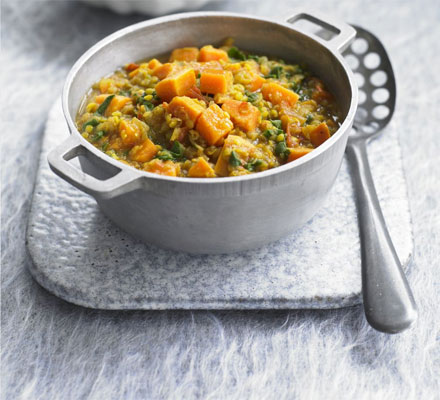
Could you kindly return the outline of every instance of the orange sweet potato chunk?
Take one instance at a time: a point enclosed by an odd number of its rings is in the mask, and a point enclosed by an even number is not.
[[[215,48],[211,45],[208,45],[201,48],[198,57],[198,61],[203,62],[211,61],[216,60],[221,60],[228,61],[229,59],[228,54],[223,50]]]
[[[157,159],[153,159],[153,160],[145,164],[143,169],[148,172],[155,173],[160,175],[173,176],[178,176],[180,173],[180,166],[172,161],[168,160],[164,161]]]
[[[133,120],[122,120],[119,124],[119,133],[120,137],[125,145],[133,145],[138,143],[142,139],[142,135],[145,129],[141,121],[136,118],[131,119]]]
[[[289,149],[290,153],[288,157],[287,162],[290,162],[295,160],[311,152],[314,149],[302,147],[296,147],[298,148],[293,148]]]
[[[246,160],[253,154],[255,150],[255,146],[251,143],[245,139],[239,136],[235,135],[230,135],[225,139],[222,150],[217,160],[215,167],[215,173],[219,176],[229,176],[229,164],[230,154],[226,154],[228,149],[238,150],[240,154],[244,153],[247,154]]]
[[[161,64],[156,67],[152,70],[152,75],[156,76],[157,77],[161,80],[162,80],[168,76],[169,75],[170,75],[173,70],[173,64],[169,63],[164,63],[166,64]]]
[[[176,96],[171,101],[168,106],[168,112],[172,114],[175,117],[182,119],[183,121],[190,120],[195,123],[198,118],[205,109],[204,107],[194,100],[189,97],[185,96]]]
[[[142,144],[135,146],[130,150],[129,155],[130,159],[134,161],[141,162],[146,162],[151,160],[156,154],[158,150],[155,144],[151,140],[147,138]]]
[[[330,133],[327,125],[324,121],[317,126],[310,132],[310,140],[312,144],[316,147],[317,147],[323,143],[328,139],[330,138]]]
[[[191,177],[200,177],[202,178],[215,177],[216,175],[213,169],[209,163],[202,157],[199,157],[199,158],[195,164],[188,170],[188,176]]]
[[[229,99],[223,102],[222,109],[229,114],[233,123],[237,126],[243,130],[247,132],[251,132],[255,130],[259,123],[260,115],[260,111],[256,107],[251,104],[247,102]]]
[[[131,98],[125,96],[115,95],[113,99],[112,99],[105,112],[105,116],[110,116],[113,112],[121,110],[125,105],[131,102]],[[95,100],[97,104],[101,104],[108,96],[107,94],[103,94],[96,96]]]
[[[200,88],[201,92],[206,93],[213,94],[222,93],[226,93],[233,81],[233,77],[231,72],[222,70],[214,69],[207,69],[201,73],[200,80]]]
[[[163,64],[160,61],[155,58],[153,58],[148,62],[147,67],[151,70],[153,70],[161,66]]]
[[[196,125],[196,129],[210,146],[216,144],[221,139],[228,135],[233,128],[233,123],[225,112],[216,104],[212,103],[199,117]]]
[[[251,81],[247,84],[245,85],[246,89],[252,92],[256,91],[262,87],[262,86],[266,81],[264,78],[257,73],[253,72],[251,72]]]
[[[273,105],[280,104],[286,104],[293,107],[296,103],[299,97],[296,93],[274,82],[269,82],[263,84],[261,88],[262,93],[265,100],[270,101]]]
[[[186,47],[182,48],[178,48],[173,50],[170,57],[169,61],[171,62],[176,61],[196,61],[198,57],[199,53],[199,49],[195,47]]]
[[[159,97],[164,101],[169,102],[173,97],[177,96],[181,96],[185,94],[196,82],[196,78],[195,73],[193,69],[182,69],[184,70],[177,71],[171,74],[167,77],[159,82],[156,86],[156,92]]]

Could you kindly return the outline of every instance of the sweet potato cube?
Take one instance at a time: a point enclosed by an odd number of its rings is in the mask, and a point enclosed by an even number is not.
[[[155,173],[160,175],[173,176],[178,176],[180,173],[180,166],[172,161],[168,160],[164,161],[158,159],[154,159],[149,162],[145,164],[143,169],[148,172]]]
[[[143,163],[151,160],[156,154],[158,150],[155,144],[151,140],[147,138],[142,144],[134,146],[129,152],[129,156],[131,160]]]
[[[211,61],[216,60],[221,60],[228,61],[229,59],[228,54],[223,50],[215,48],[211,45],[208,45],[201,48],[198,57],[198,61],[203,62]]]
[[[229,99],[223,102],[222,109],[229,114],[231,119],[234,124],[243,130],[247,132],[251,132],[255,130],[258,125],[260,117],[260,111],[256,107],[251,104],[247,102]]]
[[[280,85],[276,83],[272,82],[268,82],[263,84],[261,89],[264,99],[271,102],[273,105],[280,104],[286,104],[290,106],[294,106],[297,101],[299,97],[296,93],[291,90],[287,89]]]
[[[191,120],[194,124],[198,118],[205,109],[205,108],[196,101],[186,96],[176,96],[171,101],[168,106],[168,112],[172,114],[173,116],[181,119],[184,121]]]
[[[312,144],[316,147],[317,147],[323,143],[328,139],[330,138],[330,133],[327,125],[324,121],[317,126],[310,132],[310,140]]]
[[[121,110],[125,105],[131,102],[131,98],[125,96],[115,95],[108,106],[105,111],[105,116],[110,116],[113,112]],[[95,102],[98,104],[102,104],[104,101],[108,96],[107,94],[101,94],[96,97]]]
[[[233,77],[231,72],[217,69],[207,69],[201,73],[200,80],[200,88],[201,92],[212,94],[222,93],[226,93],[233,81]]]
[[[136,118],[131,119],[133,120],[122,120],[119,124],[119,134],[125,146],[126,145],[133,145],[138,143],[142,139],[142,135],[145,129],[145,128],[142,122]]]
[[[171,62],[176,61],[196,61],[198,57],[199,53],[199,49],[195,47],[186,47],[182,48],[174,49],[171,54],[169,61]]]
[[[290,153],[288,157],[287,162],[290,162],[295,160],[311,152],[314,149],[302,147],[297,147],[295,148],[291,148],[289,149]]]
[[[159,65],[152,70],[152,75],[158,77],[161,81],[173,72],[173,64],[169,63],[167,63]]]
[[[193,69],[182,69],[184,70],[177,71],[170,75],[166,78],[159,82],[156,86],[156,92],[159,97],[164,101],[169,102],[173,97],[177,96],[181,96],[185,94],[189,88],[190,88],[195,84],[196,80],[195,73]]]
[[[232,150],[236,151],[238,155],[242,157],[246,160],[253,156],[256,149],[254,145],[245,139],[239,136],[234,135],[230,135],[225,139],[222,150],[217,160],[215,167],[215,173],[219,176],[229,176],[229,162]]]
[[[264,78],[257,73],[253,72],[250,73],[251,77],[251,81],[247,84],[245,85],[246,89],[252,92],[256,91],[262,87],[262,86],[266,81]]]
[[[219,140],[228,135],[233,128],[233,124],[228,116],[219,106],[214,103],[212,103],[199,117],[196,125],[196,129],[210,146],[216,144]]]
[[[195,164],[191,166],[191,167],[188,171],[188,176],[191,177],[202,177],[200,178],[214,177],[216,176],[214,171],[210,164],[202,157],[199,157],[199,158]]]
[[[148,62],[147,66],[150,70],[154,70],[162,65],[162,63],[158,60],[155,57]]]

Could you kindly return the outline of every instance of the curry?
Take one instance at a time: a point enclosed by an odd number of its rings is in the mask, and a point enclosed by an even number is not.
[[[223,46],[216,48],[212,46],[176,48],[165,63],[155,58],[141,62],[128,64],[96,83],[85,97],[77,116],[76,124],[83,137],[111,157],[141,170],[167,176],[210,178],[245,175],[267,170],[293,161],[307,154],[330,138],[338,129],[341,119],[334,96],[328,91],[321,80],[313,75],[302,65],[286,63],[282,60],[247,53],[234,46],[232,40],[227,40]]]

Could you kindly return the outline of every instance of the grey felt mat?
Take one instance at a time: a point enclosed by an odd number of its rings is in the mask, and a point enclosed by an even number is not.
[[[360,249],[355,205],[348,167],[344,161],[335,185],[322,208],[306,226],[288,237],[259,249],[232,255],[196,256],[168,251],[140,243],[119,229],[102,214],[93,199],[74,188],[53,174],[46,161],[47,151],[68,136],[59,101],[49,114],[28,229],[28,247],[34,262],[31,272],[38,282],[52,293],[70,302],[88,307],[106,309],[253,309],[280,308],[336,308],[360,303],[361,282],[360,277]],[[412,235],[406,188],[402,167],[401,154],[396,131],[391,124],[384,135],[369,145],[369,155],[379,197],[387,223],[401,261],[406,265],[412,253]]]

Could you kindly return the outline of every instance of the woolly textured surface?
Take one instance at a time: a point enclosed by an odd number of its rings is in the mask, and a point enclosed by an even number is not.
[[[440,319],[438,310],[440,279],[440,220],[438,156],[440,152],[438,100],[440,87],[438,41],[440,34],[440,6],[437,0],[371,2],[310,0],[308,5],[370,29],[381,38],[390,54],[397,75],[398,105],[394,123],[400,137],[414,230],[414,261],[408,276],[420,309],[419,321],[411,330],[394,337],[378,333],[367,327],[360,306],[332,311],[265,311],[231,312],[184,311],[118,312],[89,310],[69,304],[51,295],[34,282],[27,269],[31,262],[25,248],[25,230],[37,167],[44,121],[51,105],[59,93],[67,71],[78,56],[97,40],[116,29],[145,18],[137,15],[123,17],[104,11],[98,13],[92,8],[77,2],[3,0],[2,5],[2,67],[1,82],[2,132],[0,136],[2,156],[2,296],[1,333],[2,345],[1,392],[4,399],[193,399],[347,399],[438,399],[440,390]],[[298,3],[285,0],[274,2],[225,1],[209,7],[244,11],[261,15],[277,15]]]
[[[321,210],[302,229],[283,239],[256,250],[235,254],[211,256],[194,256],[143,245],[119,229],[101,213],[94,200],[57,177],[50,169],[47,162],[47,152],[67,138],[69,132],[58,100],[49,113],[29,221],[27,238],[29,250],[34,263],[29,270],[39,283],[48,290],[64,299],[83,306],[104,309],[196,309],[335,308],[359,303],[361,291],[359,238],[354,198],[347,164],[345,159],[333,188]],[[399,143],[396,129],[391,129],[369,145],[370,161],[387,223],[402,263],[406,265],[412,252],[411,225]]]

